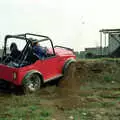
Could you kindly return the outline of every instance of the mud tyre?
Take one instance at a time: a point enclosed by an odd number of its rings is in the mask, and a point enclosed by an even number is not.
[[[75,63],[74,61],[70,62],[69,61],[64,65],[63,72],[64,77],[65,76],[71,74],[69,73],[70,69],[74,67]]]
[[[40,91],[41,83],[41,77],[40,79],[39,75],[35,74],[32,74],[30,75],[26,78],[24,79],[23,86],[23,92],[26,94],[30,93],[34,93],[38,91],[39,89]]]

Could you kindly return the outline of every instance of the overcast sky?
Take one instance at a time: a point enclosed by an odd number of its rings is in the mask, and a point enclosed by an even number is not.
[[[0,0],[0,44],[2,44],[5,35],[8,34],[15,34],[29,32],[46,35],[50,37],[53,41],[55,45],[61,45],[73,48],[76,50],[82,50],[86,47],[90,47],[99,46],[99,29],[114,28],[120,28],[120,13],[119,15],[120,7],[120,1],[118,0]]]

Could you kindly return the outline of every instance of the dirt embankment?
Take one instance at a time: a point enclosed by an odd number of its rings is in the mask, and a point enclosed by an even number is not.
[[[88,82],[98,82],[102,83],[111,81],[112,83],[112,80],[117,81],[119,81],[119,73],[120,67],[119,69],[120,63],[115,61],[111,61],[103,60],[105,61],[100,62],[102,61],[79,61],[75,63],[71,64],[71,67],[70,65],[68,71],[66,71],[65,75],[61,80],[59,86],[61,89],[61,90],[65,89],[69,91],[72,91],[72,92],[76,91],[77,93],[77,90],[81,87],[79,86],[83,86]],[[63,97],[65,93],[66,94],[64,91],[63,93]],[[70,93],[71,96],[71,92]]]
[[[96,85],[100,85],[99,87],[102,85],[107,84],[111,85],[116,82],[119,82],[120,75],[119,74],[120,68],[117,66],[120,66],[120,62],[118,61],[104,60],[102,61],[79,61],[75,63],[70,66],[68,71],[66,71],[65,75],[61,80],[58,88],[56,88],[57,95],[60,96],[61,99],[58,99],[57,103],[56,101],[57,106],[61,108],[61,109],[68,108],[66,109],[83,106],[85,103],[89,102],[90,99],[82,98],[79,96],[82,94],[86,94],[86,93],[82,93],[82,89],[81,91],[80,88],[88,85],[88,87],[97,87],[93,85],[96,83],[100,83]],[[88,95],[90,91],[87,91],[87,92]]]

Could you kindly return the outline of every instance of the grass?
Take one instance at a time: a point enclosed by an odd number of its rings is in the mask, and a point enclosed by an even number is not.
[[[14,96],[12,95],[9,99],[5,101],[1,101],[4,106],[4,109],[3,106],[0,110],[1,111],[0,114],[0,120],[27,120],[25,119],[30,120],[49,120],[53,112],[54,111],[50,108],[41,106],[40,103],[40,97],[36,97],[35,95],[25,96]]]
[[[106,73],[104,76],[104,81],[107,82],[111,82],[115,79],[113,79],[113,75],[111,74]]]
[[[93,116],[90,112],[90,111],[84,108],[76,108],[78,109],[68,110],[70,111],[65,111],[65,114],[67,114],[67,116],[73,116],[74,120],[92,120]]]

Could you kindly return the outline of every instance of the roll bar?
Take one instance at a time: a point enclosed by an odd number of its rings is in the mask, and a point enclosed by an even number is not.
[[[6,43],[8,38],[16,38],[20,39],[27,40],[27,42],[31,42],[33,41],[28,38],[27,39],[27,35],[35,36],[39,37],[43,37],[43,39],[37,41],[43,42],[41,41],[45,41],[48,40],[52,43],[51,44],[53,51],[53,52],[55,56],[55,52],[52,40],[47,36],[41,35],[30,33],[25,33],[25,34],[11,35],[7,35],[6,34],[4,43],[5,47],[4,45],[4,50],[3,54],[6,54]]]

